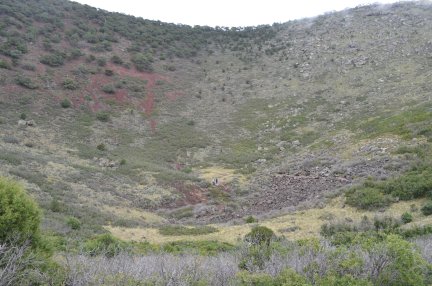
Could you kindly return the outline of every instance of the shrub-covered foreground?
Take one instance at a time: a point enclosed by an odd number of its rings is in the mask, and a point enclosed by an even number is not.
[[[396,235],[388,235],[381,238],[363,238],[348,246],[336,246],[327,241],[312,240],[293,242],[282,240],[274,241],[269,244],[253,245],[246,243],[234,251],[220,253],[213,256],[204,256],[188,254],[180,255],[161,253],[142,255],[134,255],[123,252],[113,257],[80,255],[67,255],[63,266],[68,269],[66,281],[68,285],[426,285],[430,282],[432,237],[418,239],[419,252],[414,244],[403,239]]]
[[[431,226],[413,231],[400,228],[403,219],[386,218],[364,219],[357,225],[349,225],[342,223],[324,225],[321,231],[326,240],[315,239],[292,241],[276,236],[272,230],[262,226],[255,226],[237,246],[215,242],[175,242],[162,246],[151,245],[147,243],[127,243],[107,234],[102,234],[81,243],[74,241],[75,247],[70,248],[57,242],[57,255],[52,255],[56,248],[47,236],[39,233],[40,212],[38,206],[25,193],[21,186],[9,180],[0,178],[0,272],[0,285],[213,285],[396,285],[432,285],[432,245]],[[421,235],[428,234],[411,242],[406,239]]]

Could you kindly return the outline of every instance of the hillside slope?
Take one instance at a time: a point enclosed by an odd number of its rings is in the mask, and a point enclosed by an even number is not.
[[[62,0],[19,1],[5,0],[0,4],[0,174],[20,179],[46,210],[44,228],[60,233],[71,231],[64,224],[65,217],[78,217],[85,225],[83,233],[92,233],[104,225],[115,227],[140,227],[167,223],[212,223],[229,221],[251,215],[280,214],[298,207],[323,207],[326,197],[370,177],[380,180],[396,176],[425,158],[424,154],[415,151],[429,146],[432,135],[431,71],[432,61],[432,6],[421,2],[368,6],[275,25],[232,29],[182,26],[146,20],[104,11]]]

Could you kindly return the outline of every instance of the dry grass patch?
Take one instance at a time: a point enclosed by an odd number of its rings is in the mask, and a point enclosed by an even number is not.
[[[345,205],[344,197],[339,197],[332,200],[323,208],[316,208],[294,212],[282,216],[261,221],[259,224],[274,230],[277,235],[283,235],[289,239],[295,240],[300,239],[319,236],[321,226],[329,219],[348,219],[354,221],[360,221],[364,215],[372,218],[377,215],[397,217],[398,218],[405,212],[411,212],[412,205],[421,206],[426,199],[421,199],[409,201],[403,201],[396,203],[391,206],[384,212],[361,211]],[[218,229],[218,232],[197,236],[165,236],[160,234],[158,228],[134,228],[104,227],[119,238],[131,241],[146,241],[159,244],[168,242],[184,240],[186,239],[192,241],[215,240],[232,244],[237,242],[245,236],[255,224],[230,225],[226,224],[216,224],[210,225]],[[425,223],[432,222],[432,218],[425,218],[419,212],[414,214],[414,223]]]
[[[235,180],[236,180],[241,184],[245,184],[247,181],[247,177],[241,174],[236,173],[236,169],[227,169],[222,167],[215,166],[211,167],[210,167],[199,170],[199,177],[209,182],[211,182],[213,178],[218,178],[219,182],[219,183],[224,184],[229,183]]]
[[[157,214],[128,207],[124,207],[112,206],[105,205],[100,208],[107,213],[111,213],[118,217],[125,219],[140,221],[141,221],[148,224],[159,224],[166,223],[166,219],[158,215]]]

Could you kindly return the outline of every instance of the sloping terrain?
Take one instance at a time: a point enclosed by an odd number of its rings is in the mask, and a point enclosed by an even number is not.
[[[167,223],[201,224],[240,221],[244,217],[282,214],[298,207],[324,207],[327,196],[336,196],[341,189],[371,178],[381,180],[401,174],[426,156],[414,151],[429,146],[432,134],[431,72],[432,60],[432,5],[420,2],[365,6],[317,17],[268,26],[233,28],[190,27],[145,20],[100,10],[63,0],[5,1],[0,6],[0,174],[21,180],[45,210],[44,228],[59,233],[71,232],[64,222],[66,217],[78,217],[84,225],[81,235],[102,231],[102,226],[140,229]]]

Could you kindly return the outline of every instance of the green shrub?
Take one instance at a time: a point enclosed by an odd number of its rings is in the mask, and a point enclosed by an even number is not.
[[[205,226],[189,227],[173,225],[167,225],[159,228],[159,233],[163,235],[169,236],[186,235],[202,235],[216,232],[219,230],[215,228],[210,226]]]
[[[354,189],[346,193],[346,203],[352,206],[362,209],[366,209],[368,210],[380,208],[388,206],[394,200],[389,196],[384,194],[379,190],[375,188],[371,187],[364,187],[360,188]]]
[[[82,56],[84,56],[84,53],[79,49],[76,48],[72,49],[69,53],[68,58],[69,60],[73,60],[77,59]]]
[[[276,285],[274,282],[273,278],[269,274],[261,273],[251,273],[247,271],[241,271],[236,274],[236,282],[238,282],[234,285],[245,286],[272,286]]]
[[[110,69],[106,69],[105,71],[105,75],[108,76],[113,76],[114,75],[114,71]]]
[[[391,235],[385,236],[385,240],[377,245],[372,246],[372,251],[376,248],[378,251],[384,247],[386,250],[386,254],[388,257],[388,264],[384,267],[374,283],[376,285],[402,285],[410,286],[408,285],[417,286],[424,285],[424,273],[427,268],[427,263],[415,249],[415,247],[409,242],[404,240],[397,235]]]
[[[394,218],[390,216],[384,216],[380,217],[376,217],[374,218],[374,222],[373,224],[376,230],[384,230],[388,232],[391,232],[399,227],[401,224],[400,220]]]
[[[35,66],[31,64],[24,64],[20,67],[22,67],[22,69],[30,71],[34,71],[36,70],[36,66]]]
[[[41,218],[41,211],[37,205],[25,192],[21,185],[11,180],[0,177],[0,244],[17,237],[17,236],[21,239],[30,239],[36,242],[39,238],[39,226]]]
[[[96,60],[96,57],[93,55],[91,54],[87,56],[86,59],[87,62],[92,62]]]
[[[21,113],[20,115],[20,119],[25,120],[27,117],[26,113]]]
[[[115,64],[119,65],[123,64],[123,60],[118,56],[117,55],[113,55],[111,58],[111,62]]]
[[[30,89],[37,89],[38,87],[38,85],[32,81],[32,79],[28,77],[21,75],[16,78],[16,83],[21,86]]]
[[[115,87],[113,86],[115,85],[109,84],[104,86],[103,85],[102,89],[105,93],[112,94],[114,94],[116,91]]]
[[[274,285],[291,286],[307,286],[312,285],[308,283],[306,278],[294,271],[294,270],[287,268],[279,273],[279,275],[275,277]]]
[[[246,241],[254,245],[270,245],[271,240],[275,237],[275,236],[274,232],[270,229],[264,226],[256,226],[252,228],[252,229],[245,237],[245,241]]]
[[[162,251],[176,254],[185,253],[197,253],[201,255],[216,255],[217,253],[229,251],[235,249],[235,246],[228,243],[216,241],[177,241],[173,242],[170,242],[163,245],[162,247]]]
[[[81,227],[81,221],[78,219],[74,217],[69,217],[66,222],[66,224],[74,230],[79,230]]]
[[[116,238],[110,234],[103,234],[95,237],[87,241],[84,246],[85,251],[86,251],[92,256],[100,255],[104,255],[108,257],[112,257],[124,251],[128,250],[128,245],[124,242]]]
[[[390,194],[403,200],[408,200],[416,198],[420,198],[432,194],[432,168],[429,167],[425,168],[421,168],[415,169],[395,179],[387,181],[382,188],[385,194]]]
[[[61,206],[60,202],[56,199],[54,199],[50,202],[50,206],[49,207],[52,212],[60,212],[61,210]]]
[[[104,122],[108,122],[110,119],[109,113],[108,113],[104,111],[102,112],[100,112],[96,114],[96,117],[99,121]]]
[[[0,59],[0,68],[3,69],[10,69],[12,68],[9,62],[5,60]]]
[[[421,209],[421,212],[426,216],[428,216],[432,214],[432,201],[427,202]]]
[[[78,85],[73,79],[67,78],[63,81],[63,88],[70,90],[74,90],[78,89],[79,86]]]
[[[106,65],[106,59],[104,58],[98,58],[97,61],[98,66],[102,67]]]
[[[62,108],[69,108],[71,106],[71,102],[67,99],[63,99],[60,104]]]
[[[53,52],[55,53],[44,55],[40,60],[40,62],[46,65],[53,67],[58,67],[63,65],[64,64],[65,54],[61,52]]]
[[[401,217],[402,222],[406,224],[407,223],[408,223],[412,222],[413,218],[412,214],[408,212],[406,212],[402,214]]]
[[[254,223],[258,222],[258,220],[252,216],[248,216],[245,220],[246,223],[251,224],[249,223]]]
[[[363,279],[355,278],[349,275],[341,276],[343,277],[329,274],[331,275],[327,275],[324,277],[319,279],[318,278],[317,285],[324,286],[372,286],[373,284],[369,281]]]
[[[102,143],[97,145],[97,149],[101,151],[105,151],[106,149],[106,148],[105,144]]]
[[[138,71],[152,71],[153,69],[152,64],[153,60],[151,56],[147,55],[147,54],[138,53],[134,55],[131,60],[134,64],[135,66]]]

